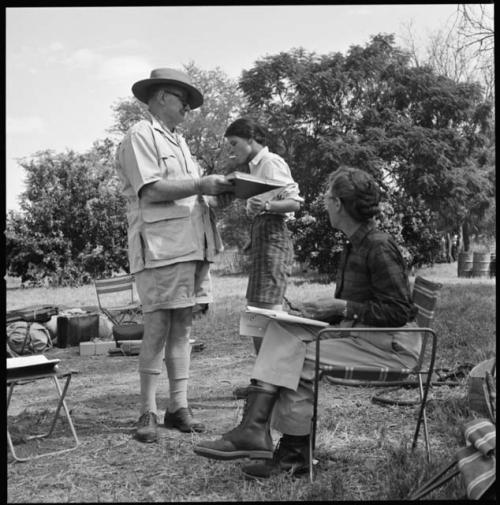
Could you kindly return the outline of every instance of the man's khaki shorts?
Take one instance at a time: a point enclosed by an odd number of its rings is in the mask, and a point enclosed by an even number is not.
[[[210,263],[206,261],[188,261],[151,269],[146,269],[134,274],[138,295],[142,305],[143,312],[151,312],[161,309],[173,309],[189,307],[198,304],[212,303],[210,271],[209,267]]]

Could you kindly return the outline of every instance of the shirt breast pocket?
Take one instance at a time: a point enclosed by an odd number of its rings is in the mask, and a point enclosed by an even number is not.
[[[185,176],[185,171],[177,156],[171,152],[160,152],[161,166],[163,173],[169,178],[179,178]]]
[[[158,144],[158,156],[160,165],[163,173],[168,178],[176,179],[185,175],[185,170],[184,170],[182,161],[179,159],[180,151],[178,156],[173,147],[168,147],[162,144]]]
[[[167,260],[177,259],[195,252],[197,247],[193,228],[191,222],[191,215],[189,207],[178,205],[173,205],[168,207],[152,208],[142,209],[143,226],[142,224],[141,234],[145,248],[144,252],[146,264],[150,261]]]

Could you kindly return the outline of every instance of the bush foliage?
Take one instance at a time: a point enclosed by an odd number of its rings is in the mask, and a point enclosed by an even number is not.
[[[26,183],[27,189],[20,203],[22,212],[10,212],[7,220],[6,235],[6,251],[9,275],[20,276],[22,281],[37,284],[43,282],[54,285],[76,285],[88,282],[97,277],[128,269],[125,207],[125,200],[118,188],[118,182],[112,164],[112,142],[105,141],[96,144],[88,153],[78,154],[71,151],[58,154],[48,151],[39,152],[29,160],[20,162],[27,174]]]

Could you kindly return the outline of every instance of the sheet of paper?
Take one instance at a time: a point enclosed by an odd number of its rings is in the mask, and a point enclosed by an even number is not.
[[[285,311],[279,311],[260,308],[251,306],[247,306],[246,312],[250,314],[259,314],[259,315],[285,322],[306,325],[320,327],[325,327],[329,326],[329,323],[312,319],[297,316],[290,314]]]
[[[11,358],[7,358],[7,370],[12,370],[22,368],[31,367],[35,368],[37,367],[46,368],[51,365],[55,365],[61,361],[58,359],[53,359],[49,360],[46,356],[42,355],[31,355],[29,356],[23,356]]]

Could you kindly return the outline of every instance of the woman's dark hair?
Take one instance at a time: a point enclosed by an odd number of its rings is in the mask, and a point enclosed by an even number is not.
[[[368,173],[360,169],[346,166],[341,166],[329,176],[329,193],[339,198],[342,202],[349,215],[356,220],[364,223],[379,213],[380,189],[374,178]]]
[[[251,118],[239,118],[229,125],[224,135],[226,137],[231,136],[235,136],[246,139],[254,139],[258,143],[264,146],[266,145],[266,131],[264,127]]]

